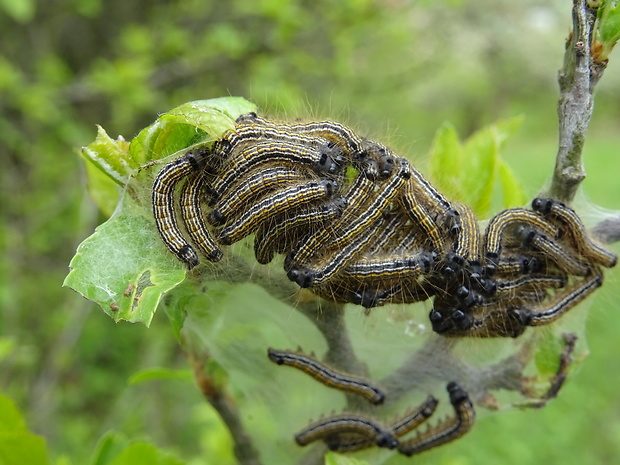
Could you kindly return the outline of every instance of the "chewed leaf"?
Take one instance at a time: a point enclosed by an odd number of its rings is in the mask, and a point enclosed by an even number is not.
[[[114,321],[125,320],[132,322],[141,322],[148,326],[163,294],[184,280],[186,270],[182,264],[164,249],[153,220],[140,211],[141,206],[125,191],[121,204],[112,218],[97,228],[94,234],[81,243],[70,265],[71,271],[65,280],[64,285],[70,287],[85,297],[98,303]]]
[[[241,98],[226,98],[191,102],[180,106],[163,115],[154,123],[143,131],[132,141],[128,151],[126,143],[112,140],[101,129],[96,141],[88,146],[85,155],[90,161],[97,160],[96,167],[120,184],[125,186],[113,216],[80,245],[70,264],[71,270],[64,283],[87,298],[96,302],[116,321],[141,322],[148,326],[163,295],[185,279],[186,267],[163,246],[152,215],[151,194],[154,175],[164,162],[144,164],[150,160],[158,160],[170,155],[179,156],[191,145],[219,138],[226,129],[234,127],[234,120],[240,115],[257,109],[253,104]],[[97,202],[109,212],[112,208],[111,200],[102,197],[115,195],[116,191],[92,173],[91,179],[98,182]]]

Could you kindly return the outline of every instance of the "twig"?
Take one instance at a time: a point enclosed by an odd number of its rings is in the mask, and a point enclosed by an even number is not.
[[[520,405],[523,408],[534,408],[539,409],[545,407],[549,401],[557,397],[568,376],[568,370],[573,361],[573,357],[572,356],[575,349],[578,337],[575,333],[566,333],[562,336],[565,343],[565,347],[561,354],[558,369],[556,373],[551,379],[551,383],[549,388],[546,393],[536,400]],[[527,395],[527,392],[523,393]]]
[[[208,358],[207,354],[197,354],[191,351],[187,354],[191,360],[194,370],[195,379],[204,397],[214,408],[219,414],[231,433],[234,439],[234,453],[236,457],[241,465],[261,465],[257,449],[254,446],[250,437],[243,426],[237,409],[222,390],[216,384],[212,379],[205,374],[204,367]]]
[[[601,77],[606,66],[605,62],[593,62],[591,48],[597,9],[589,7],[587,0],[573,0],[573,31],[566,45],[563,68],[559,73],[558,81],[561,93],[558,105],[559,127],[559,145],[551,188],[549,194],[563,202],[570,203],[574,197],[578,187],[586,175],[581,158],[588,127],[593,109],[593,93],[595,85]]]

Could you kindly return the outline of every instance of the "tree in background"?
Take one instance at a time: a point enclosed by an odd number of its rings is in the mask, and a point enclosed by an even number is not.
[[[125,417],[123,410],[137,394],[126,395],[126,379],[139,366],[178,366],[180,357],[162,324],[145,332],[124,327],[109,328],[89,312],[90,306],[59,288],[75,246],[115,207],[114,198],[100,212],[83,197],[77,158],[67,150],[91,141],[96,121],[111,133],[131,136],[153,119],[153,115],[195,98],[225,95],[246,95],[268,111],[289,115],[324,113],[360,126],[373,137],[390,132],[397,146],[413,146],[412,152],[422,152],[447,114],[464,136],[496,118],[525,111],[527,137],[539,137],[554,133],[549,122],[554,120],[555,73],[562,51],[558,49],[569,17],[564,5],[541,7],[538,3],[478,2],[476,7],[450,2],[414,5],[398,2],[227,2],[187,2],[183,4],[152,5],[147,3],[86,1],[80,2],[5,2],[5,15],[0,18],[4,36],[0,66],[1,153],[7,154],[2,181],[4,200],[2,214],[6,242],[2,287],[2,386],[27,412],[32,428],[48,437],[54,452],[70,451],[77,464],[86,453],[83,446],[101,433],[101,416],[108,418],[103,427],[122,425],[130,435],[151,423],[150,434],[159,445],[183,445],[183,455],[192,456],[200,442],[196,428],[184,424],[192,407],[166,395],[171,386],[136,386],[141,396],[151,393],[158,402],[147,402]],[[603,89],[601,121],[612,127],[617,115],[616,92]],[[602,84],[617,85],[613,72]],[[192,392],[191,385],[179,389]]]

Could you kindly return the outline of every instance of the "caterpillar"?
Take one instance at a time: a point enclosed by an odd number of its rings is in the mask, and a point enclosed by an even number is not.
[[[299,446],[304,446],[321,439],[327,439],[331,449],[338,450],[340,447],[330,437],[341,435],[351,434],[362,437],[367,441],[379,447],[384,447],[392,450],[398,446],[398,442],[391,432],[382,425],[367,417],[361,415],[347,414],[334,415],[311,424],[295,435],[295,440]]]
[[[562,203],[551,199],[536,198],[532,202],[532,208],[536,211],[541,213],[545,218],[558,223],[558,227],[566,226],[568,231],[573,237],[576,247],[584,254],[600,265],[609,268],[614,267],[617,261],[616,255],[604,249],[593,242],[588,236],[585,227],[575,212],[571,209]]]
[[[324,441],[329,449],[340,452],[351,452],[375,446],[391,449],[395,449],[407,456],[413,455],[459,438],[471,429],[475,420],[475,411],[467,393],[455,381],[446,385],[450,400],[455,412],[455,416],[441,421],[410,439],[400,439],[430,419],[437,408],[439,401],[431,395],[424,402],[391,423],[385,424],[365,415],[350,413],[335,414],[311,423],[294,436],[297,445],[306,446],[316,441]],[[279,351],[269,348],[268,353],[269,359],[279,365],[291,366],[301,370],[328,387],[358,395],[375,404],[383,402],[386,394],[366,380],[334,370],[323,363],[299,353],[287,351]]]
[[[229,245],[240,240],[255,231],[266,222],[275,216],[285,211],[332,198],[337,188],[337,184],[330,180],[321,180],[295,184],[264,196],[263,198],[245,211],[236,221],[220,230],[217,235],[218,239],[222,244]]]
[[[518,337],[527,327],[551,323],[596,289],[603,281],[602,268],[615,266],[617,257],[591,241],[577,213],[553,199],[535,199],[531,209],[513,208],[496,213],[482,233],[470,208],[447,199],[409,162],[378,142],[363,138],[343,124],[334,121],[280,122],[251,113],[238,118],[235,128],[225,132],[214,144],[190,151],[164,166],[154,180],[152,201],[155,221],[164,245],[191,269],[199,264],[201,256],[212,262],[222,259],[225,247],[254,234],[254,251],[259,263],[269,263],[279,254],[284,255],[284,268],[288,278],[322,297],[372,308],[389,303],[411,303],[435,298],[429,318],[434,331],[445,336]],[[179,210],[174,196],[178,185],[182,183]]]
[[[398,451],[403,454],[409,456],[422,452],[429,449],[454,440],[467,433],[473,425],[475,420],[475,412],[472,404],[466,392],[456,382],[450,382],[447,387],[451,403],[455,411],[455,416],[441,422],[413,438],[399,443],[398,447]]]
[[[316,380],[329,387],[358,395],[366,399],[372,404],[377,405],[383,403],[385,398],[385,394],[379,387],[375,386],[363,378],[347,375],[331,368],[303,354],[286,351],[278,351],[269,347],[268,352],[268,356],[271,361],[279,365],[284,365],[296,368],[309,375]]]

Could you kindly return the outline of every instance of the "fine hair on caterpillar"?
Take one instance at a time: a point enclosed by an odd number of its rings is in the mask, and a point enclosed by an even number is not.
[[[221,259],[227,246],[254,234],[254,249],[258,263],[268,263],[277,255],[285,255],[284,267],[289,279],[323,297],[370,308],[388,303],[413,303],[435,297],[429,319],[435,332],[448,336],[517,337],[529,326],[552,322],[600,285],[603,279],[602,268],[616,265],[615,255],[595,244],[588,236],[581,220],[571,209],[551,199],[534,199],[533,209],[515,208],[502,211],[490,219],[485,230],[481,231],[473,211],[465,205],[450,202],[411,163],[382,144],[360,136],[345,125],[331,120],[282,122],[250,113],[238,118],[236,127],[225,132],[214,144],[190,151],[162,168],[153,185],[153,213],[164,244],[191,269],[198,264],[202,255],[208,262]],[[181,184],[180,208],[176,207],[175,188]],[[180,221],[189,237],[185,238]]]

